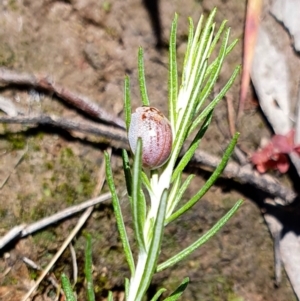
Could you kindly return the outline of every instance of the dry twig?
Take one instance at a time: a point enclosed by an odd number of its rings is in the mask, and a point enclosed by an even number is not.
[[[12,229],[4,236],[0,238],[0,250],[6,246],[10,242],[18,237],[24,237],[48,226],[83,210],[87,208],[95,205],[106,200],[110,199],[111,195],[110,193],[106,193],[97,198],[91,199],[78,205],[73,206],[65,209],[53,215],[40,220],[29,225],[21,225],[17,226]]]
[[[128,148],[128,142],[124,130],[118,128],[114,128],[108,125],[101,124],[94,122],[90,121],[86,121],[81,123],[70,120],[53,115],[39,115],[37,116],[20,116],[14,117],[4,116],[0,116],[0,123],[21,124],[44,125],[51,126],[64,129],[70,131],[75,131],[92,134],[111,140],[114,140],[115,144],[118,141],[120,145],[117,144],[117,148]]]
[[[249,164],[241,167],[240,165],[236,163],[231,161],[227,165],[221,176],[222,177],[233,179],[243,184],[247,183],[269,194],[273,197],[282,199],[285,205],[291,204],[297,197],[296,193],[292,190],[286,187],[277,181],[276,178],[266,174],[262,175],[255,171]],[[216,168],[220,162],[220,158],[217,157],[200,150],[197,150],[191,163],[201,164],[206,170],[208,166],[210,171],[211,170]]]
[[[94,208],[92,205],[91,207],[87,208],[78,221],[76,225],[64,242],[60,249],[57,252],[45,269],[43,271],[40,276],[36,281],[35,283],[23,298],[22,301],[26,301],[30,296],[37,288],[39,285],[49,272],[50,270],[64,251],[69,244],[88,219]],[[97,195],[100,191],[101,190],[105,180],[105,161],[103,161],[99,172],[98,182],[95,189],[94,194],[95,195]],[[111,153],[111,150],[109,150],[109,153]]]
[[[90,116],[98,119],[110,124],[116,125],[119,127],[124,128],[125,124],[123,120],[109,113],[103,109],[98,105],[85,96],[80,95],[58,84],[49,76],[43,76],[26,73],[20,73],[4,68],[0,68],[0,83],[7,85],[23,85],[32,87],[36,89],[41,89],[49,93],[53,93],[60,98],[71,105],[82,111]]]
[[[91,122],[85,123],[79,123],[65,119],[60,118],[56,116],[40,115],[42,116],[30,117],[6,117],[0,117],[0,122],[9,123],[50,125],[63,128],[67,130],[71,130],[88,133],[101,136],[106,138],[109,145],[116,148],[120,148],[129,149],[129,147],[125,130],[112,128],[112,127]],[[289,204],[293,202],[297,196],[295,192],[281,184],[273,177],[269,175],[261,175],[251,168],[250,165],[241,166],[231,161],[227,165],[222,175],[222,177],[233,179],[242,183],[247,183],[268,193],[272,196],[281,198],[285,204]],[[220,162],[220,158],[209,154],[206,152],[201,150],[197,150],[191,162],[196,165],[211,170],[216,168]]]
[[[18,73],[4,68],[0,68],[0,83],[8,85],[12,84],[19,85],[25,85],[46,90],[55,94],[91,116],[119,126],[124,129],[124,121],[109,114],[85,97],[76,94],[57,84],[48,77],[44,77],[26,73]],[[32,117],[26,116],[16,116],[14,117],[0,116],[0,122],[8,123],[44,125],[48,125],[68,130],[89,133],[103,137],[110,140],[106,142],[111,146],[117,148],[123,148],[128,149],[128,144],[126,134],[123,129],[117,129],[107,125],[99,124],[95,122],[90,122],[79,123],[51,115],[41,115]],[[268,193],[272,196],[281,198],[287,204],[291,204],[297,195],[291,190],[278,183],[274,178],[268,175],[260,175],[248,166],[240,167],[237,163],[230,162],[223,173],[223,177],[232,178],[240,182],[252,185]],[[192,162],[198,164],[204,165],[210,169],[215,168],[220,162],[219,158],[210,155],[203,151],[198,150],[195,155]]]

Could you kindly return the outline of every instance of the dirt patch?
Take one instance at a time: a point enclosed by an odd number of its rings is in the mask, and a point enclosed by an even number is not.
[[[167,100],[167,50],[163,47],[167,41],[171,22],[175,12],[179,13],[178,37],[177,41],[179,62],[183,60],[187,34],[187,17],[191,16],[196,23],[202,12],[206,13],[214,7],[218,6],[217,25],[226,18],[232,30],[232,38],[242,38],[245,7],[245,1],[184,1],[160,1],[161,37],[155,35],[146,9],[142,1],[99,1],[95,0],[49,1],[10,0],[0,2],[0,64],[15,70],[46,74],[62,85],[87,96],[94,100],[109,112],[123,117],[123,75],[128,74],[131,80],[133,105],[138,106],[140,102],[137,80],[137,52],[139,45],[144,48],[148,90],[151,104],[165,112]],[[97,171],[103,159],[104,146],[99,138],[85,136],[47,127],[33,128],[1,124],[0,129],[0,183],[11,173],[0,193],[0,235],[4,234],[15,225],[32,222],[73,204],[90,198],[95,185]],[[267,301],[296,300],[286,277],[278,289],[274,288],[273,248],[271,239],[255,202],[260,198],[258,194],[256,199],[246,199],[241,209],[219,234],[185,261],[172,269],[157,275],[149,291],[164,286],[171,290],[187,275],[191,281],[183,300],[236,300]],[[82,285],[85,232],[91,233],[93,238],[93,260],[95,267],[95,284],[98,300],[105,298],[108,289],[118,292],[123,290],[123,280],[128,274],[117,233],[111,205],[108,203],[97,207],[84,229],[74,242],[79,268],[79,299],[84,301]],[[74,217],[8,247],[1,255],[0,269],[3,274],[1,285],[7,294],[15,290],[19,293],[12,295],[10,300],[17,300],[36,277],[36,272],[25,267],[21,262],[22,256],[27,256],[44,267],[78,220]],[[192,242],[216,222],[238,199],[247,195],[247,187],[238,186],[229,181],[219,181],[197,206],[179,222],[166,228],[166,241],[161,254],[164,258]],[[77,118],[78,112],[60,102],[56,98],[41,91],[8,87],[0,89],[1,95],[11,99],[26,112],[41,112],[58,115],[71,119]],[[257,109],[254,101],[249,105],[241,127],[241,144],[250,151],[256,148],[262,136],[269,136],[269,132]],[[228,133],[226,106],[225,101],[217,108],[212,127],[208,131],[201,147],[219,156],[228,142],[224,134]],[[125,213],[128,206],[119,153],[111,157]],[[241,43],[239,43],[226,62],[219,82],[220,86],[228,79],[235,65],[241,63]],[[57,277],[63,271],[71,275],[72,269],[68,249],[56,266],[54,272]],[[187,194],[192,195],[205,181],[207,173],[191,169],[197,176]],[[238,79],[230,92],[236,106],[238,97],[239,85]],[[39,291],[39,298],[51,298],[52,291],[48,292],[46,283]],[[126,222],[130,227],[130,221],[128,216]]]

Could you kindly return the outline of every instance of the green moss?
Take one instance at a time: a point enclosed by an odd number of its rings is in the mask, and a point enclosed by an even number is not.
[[[51,197],[52,193],[51,195],[51,189],[47,183],[43,183],[43,193],[45,197]]]
[[[49,161],[45,163],[45,166],[47,170],[53,170],[54,166],[53,162],[51,161]]]
[[[236,199],[235,199],[232,197],[229,197],[222,199],[223,206],[225,210],[231,209],[234,205],[236,203]]]
[[[31,145],[31,147],[34,152],[37,152],[41,151],[41,148],[39,144],[35,144]]]
[[[34,243],[41,245],[41,244],[45,246],[46,246],[55,242],[56,242],[56,236],[53,232],[49,230],[47,230],[40,232],[36,233],[33,237],[34,241]]]
[[[47,216],[48,212],[48,208],[47,208],[39,203],[38,204],[35,208],[33,208],[30,214],[30,219],[36,221],[43,218]]]
[[[13,11],[17,11],[18,7],[18,4],[16,0],[10,0],[8,3],[8,7]]]
[[[14,277],[8,274],[3,278],[3,281],[1,283],[2,286],[10,286],[17,285],[19,281]]]
[[[102,5],[102,9],[107,13],[109,13],[111,10],[111,6],[112,6],[110,2],[108,1],[104,1]]]
[[[19,134],[8,133],[4,135],[4,139],[5,139],[10,143],[11,149],[12,150],[21,150],[25,148],[26,144],[26,138],[24,135],[20,134]]]
[[[80,174],[80,177],[79,182],[80,180],[81,189],[80,193],[86,196],[91,196],[95,188],[95,183],[92,176],[90,171],[84,168]]]
[[[228,301],[243,301],[246,300],[242,297],[235,295],[237,294],[232,293],[228,295]]]
[[[45,180],[43,184],[44,203],[48,203],[51,196],[51,202],[61,205],[61,203],[64,208],[67,204],[69,206],[91,197],[95,187],[95,183],[91,169],[93,166],[92,162],[85,160],[75,155],[72,149],[68,147],[62,149],[57,160],[55,161],[49,161],[45,163],[45,168],[52,171],[51,177]]]
[[[8,67],[13,65],[15,58],[14,52],[13,51],[9,45],[5,43],[0,43],[0,66],[4,66]]]
[[[74,200],[76,199],[76,187],[75,187],[67,182],[65,182],[58,185],[57,188],[54,192],[54,196],[55,198],[60,197],[66,204],[70,205],[74,204]]]
[[[72,149],[68,147],[67,147],[63,149],[62,150],[60,154],[60,163],[64,165],[69,165],[70,161],[70,159],[74,158],[74,154]]]
[[[231,301],[236,300],[234,301],[240,300],[235,298],[239,297],[234,293],[233,288],[233,282],[229,279],[226,277],[220,275],[215,278],[213,278],[211,284],[210,282],[211,292],[211,300],[213,300],[220,301],[225,299],[226,300]]]
[[[30,273],[30,279],[32,280],[36,280],[37,279],[39,275],[37,271],[35,270],[31,270]]]
[[[103,292],[105,290],[109,289],[109,280],[107,274],[100,274],[98,278],[95,280],[94,287],[95,293],[99,294]]]
[[[5,218],[8,213],[9,212],[7,208],[3,209],[0,209],[0,219],[1,219]]]

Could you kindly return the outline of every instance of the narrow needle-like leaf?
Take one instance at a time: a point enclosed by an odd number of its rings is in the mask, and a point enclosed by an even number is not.
[[[158,272],[159,272],[169,267],[174,265],[182,260],[192,253],[195,250],[207,241],[219,231],[225,224],[234,214],[238,209],[241,205],[243,201],[239,200],[228,213],[219,220],[208,232],[201,237],[195,242],[187,248],[183,250],[168,260],[158,266],[157,271]]]
[[[132,213],[135,235],[140,250],[145,252],[145,243],[143,235],[143,227],[145,219],[145,209],[146,205],[143,198],[141,198],[141,168],[142,164],[141,160],[142,152],[142,141],[140,137],[137,142],[137,145],[134,160],[133,168],[132,203]]]
[[[227,20],[224,20],[219,28],[219,29],[214,38],[211,44],[209,52],[209,56],[210,56],[215,48],[216,45],[219,40],[222,33],[224,29],[227,22]]]
[[[219,93],[205,108],[195,120],[189,130],[189,134],[193,132],[201,122],[211,111],[218,103],[224,96],[232,85],[234,81],[239,73],[241,68],[240,66],[237,66],[234,71],[230,78],[226,84]]]
[[[130,81],[128,76],[126,74],[124,82],[124,101],[125,119],[126,129],[128,133],[130,123],[131,121],[131,104],[130,87]]]
[[[162,288],[158,291],[157,292],[150,301],[157,301],[160,297],[166,290],[165,288]]]
[[[106,171],[106,179],[110,189],[112,196],[112,202],[118,229],[122,243],[126,259],[130,269],[130,270],[133,275],[135,271],[135,267],[133,258],[128,238],[120,206],[119,201],[114,183],[112,173],[109,156],[105,151]]]
[[[130,283],[128,278],[125,278],[125,300],[128,300],[129,286]]]
[[[187,151],[186,151],[184,155],[181,159],[175,170],[172,175],[172,181],[181,173],[190,161],[198,147],[201,141],[201,140],[205,133],[211,121],[212,117],[213,109],[208,115],[202,126],[193,140]]]
[[[176,112],[176,106],[178,91],[178,76],[177,72],[176,51],[176,38],[177,22],[178,16],[179,15],[175,14],[174,21],[173,19],[170,36],[169,53],[169,79],[168,83],[169,105],[169,112],[170,122],[172,126],[172,128],[175,128]]]
[[[86,280],[87,300],[90,301],[94,301],[95,299],[94,288],[93,284],[92,267],[92,248],[91,235],[89,234],[88,233],[87,238],[85,254],[85,276]]]
[[[146,87],[145,73],[144,62],[143,54],[143,50],[140,46],[138,53],[138,63],[139,81],[140,91],[143,105],[148,106],[149,106],[150,103],[149,100]]]
[[[61,276],[61,281],[63,290],[65,294],[66,298],[67,301],[76,301],[72,288],[72,287],[69,280],[67,276],[63,273]]]
[[[161,244],[163,233],[165,215],[167,204],[167,191],[165,190],[162,195],[160,202],[156,219],[153,231],[153,238],[150,245],[149,251],[148,251],[146,264],[143,273],[137,295],[135,300],[141,300],[149,286],[154,273],[156,269],[158,257],[160,252]]]
[[[186,277],[177,288],[170,296],[163,300],[166,301],[175,301],[179,299],[183,293],[184,291],[187,287],[189,283],[189,279],[190,278]]]
[[[131,173],[129,160],[128,155],[126,150],[122,150],[123,167],[125,178],[127,190],[128,195],[131,202],[132,184],[132,177]]]
[[[197,112],[199,111],[203,103],[207,98],[211,92],[219,76],[223,63],[226,53],[226,49],[229,37],[230,31],[230,29],[227,29],[222,44],[218,57],[218,61],[213,70],[208,81],[202,91],[199,97],[199,102],[197,106],[196,111]]]
[[[113,301],[113,295],[111,291],[109,291],[108,296],[108,301]]]
[[[185,212],[195,205],[195,204],[211,187],[223,171],[227,164],[228,160],[229,160],[232,153],[237,142],[238,136],[239,138],[239,133],[236,133],[226,150],[219,165],[218,166],[202,188],[184,205],[173,214],[167,219],[166,223],[168,223],[176,219]]]
[[[166,217],[167,221],[166,220],[165,225],[167,225],[168,217],[171,216],[172,213],[182,198],[184,193],[188,187],[190,183],[195,176],[196,175],[190,174],[192,175],[189,175],[182,185],[179,190],[177,189],[175,197],[172,201],[171,205],[170,203],[170,209],[169,207],[167,213]],[[176,181],[175,180],[173,185],[176,185]]]

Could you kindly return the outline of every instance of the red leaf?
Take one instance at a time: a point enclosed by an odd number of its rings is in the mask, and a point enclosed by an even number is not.
[[[257,165],[265,162],[269,160],[273,154],[273,147],[272,143],[270,143],[267,145],[262,149],[256,152],[252,155],[251,160],[254,165]]]
[[[278,170],[282,173],[286,173],[288,171],[289,167],[289,162],[287,156],[283,154],[280,154],[277,161],[277,166],[276,166]]]
[[[294,147],[294,130],[290,130],[286,135],[274,135],[271,140],[273,144],[275,152],[280,153],[284,153],[286,154],[291,153]]]

